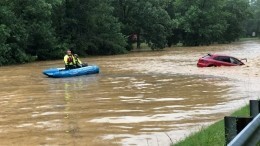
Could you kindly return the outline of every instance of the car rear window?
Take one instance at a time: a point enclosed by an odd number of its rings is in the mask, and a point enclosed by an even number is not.
[[[209,53],[208,55],[201,57],[204,58],[210,58],[211,56]]]

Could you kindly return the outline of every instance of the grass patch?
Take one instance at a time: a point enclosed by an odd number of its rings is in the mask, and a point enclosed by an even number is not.
[[[258,37],[250,37],[246,38],[240,38],[239,41],[246,41],[255,40],[259,40],[260,38]]]
[[[132,44],[133,46],[133,50],[131,51],[142,51],[151,50],[151,49],[148,45],[147,43],[142,43],[140,44],[140,48],[137,48],[137,43]]]
[[[222,120],[206,128],[203,128],[198,132],[191,134],[190,136],[174,145],[175,146],[187,146],[196,145],[200,146],[207,145],[216,146],[225,145],[225,137],[224,124],[224,120]],[[249,110],[249,105],[243,107],[232,114],[232,116],[249,116],[250,111]]]

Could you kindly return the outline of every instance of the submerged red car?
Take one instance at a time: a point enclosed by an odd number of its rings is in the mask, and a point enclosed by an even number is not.
[[[244,65],[244,63],[240,60],[234,57],[225,55],[211,54],[209,54],[199,59],[197,65],[199,67],[211,67],[215,66],[213,67],[220,66],[237,66]]]

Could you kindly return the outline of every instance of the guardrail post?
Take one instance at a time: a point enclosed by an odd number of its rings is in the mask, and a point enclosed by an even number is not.
[[[250,116],[252,117],[256,117],[260,112],[260,100],[250,100]]]
[[[244,129],[247,125],[247,124],[251,122],[253,118],[251,117],[238,117],[226,116],[224,117],[225,131],[225,135],[226,145],[234,139],[238,133]]]
[[[255,146],[260,144],[260,114],[258,114],[241,132],[229,143],[228,142],[228,146]]]

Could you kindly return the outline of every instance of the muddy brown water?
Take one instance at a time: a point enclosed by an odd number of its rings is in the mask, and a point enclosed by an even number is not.
[[[260,94],[260,78],[259,74],[260,60],[260,42],[256,40],[236,43],[229,45],[216,45],[204,47],[176,48],[158,52],[139,52],[115,56],[83,58],[83,61],[100,66],[100,74],[68,78],[54,79],[45,77],[41,72],[46,68],[63,66],[62,60],[32,63],[24,65],[1,67],[0,101],[0,145],[76,145],[93,146],[114,145],[163,146],[175,142],[206,125],[221,119],[226,115],[248,102],[249,99],[258,99]],[[196,63],[198,58],[210,52],[211,53],[229,54],[236,57],[249,59],[245,66],[233,67],[197,68]]]

